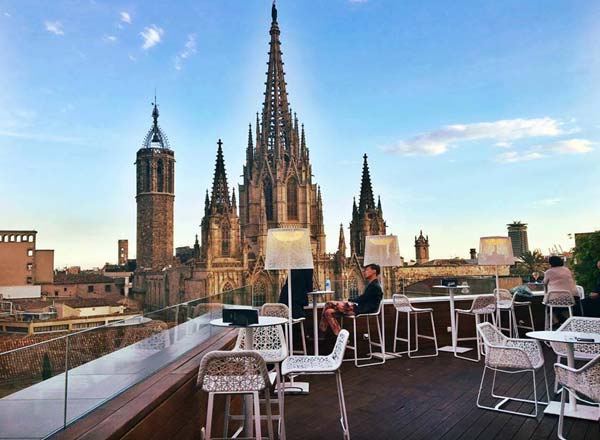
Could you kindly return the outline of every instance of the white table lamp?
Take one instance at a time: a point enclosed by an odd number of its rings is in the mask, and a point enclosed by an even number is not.
[[[397,236],[393,235],[374,235],[365,237],[365,252],[363,264],[365,266],[369,264],[376,264],[382,267],[401,266],[401,260]],[[385,351],[385,320],[383,316],[381,324],[383,353]],[[383,275],[383,271],[381,272],[382,290],[384,284]],[[385,353],[384,358],[395,357]],[[379,354],[374,352],[374,355]],[[382,312],[383,314],[383,305]]]
[[[498,266],[501,265],[513,265],[515,260],[513,255],[512,244],[510,237],[498,236],[493,236],[489,237],[481,237],[478,258],[478,265],[487,265],[496,267],[496,289],[499,289]]]
[[[268,230],[266,249],[265,269],[270,270],[288,270],[288,304],[289,312],[288,323],[289,327],[288,338],[289,349],[291,355],[293,353],[292,320],[292,284],[291,269],[310,269],[314,268],[312,251],[309,230],[305,228],[275,228]]]

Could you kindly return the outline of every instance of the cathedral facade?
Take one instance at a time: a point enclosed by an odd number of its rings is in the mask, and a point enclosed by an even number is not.
[[[222,301],[258,304],[276,299],[285,278],[285,271],[264,271],[267,231],[271,228],[300,227],[309,229],[315,267],[314,274],[315,288],[323,288],[327,278],[339,298],[360,294],[365,284],[361,269],[365,236],[386,234],[380,199],[375,206],[366,154],[364,158],[358,206],[353,203],[350,227],[350,255],[347,254],[343,225],[340,225],[338,248],[335,253],[327,253],[323,214],[323,200],[320,188],[313,180],[309,149],[304,126],[290,107],[283,65],[277,10],[274,4],[272,8],[265,98],[254,126],[249,125],[242,184],[230,191],[226,172],[223,142],[218,140],[212,189],[206,192],[199,242],[197,236],[193,249],[193,257],[183,265],[172,258],[154,257],[154,241],[147,245],[147,237],[159,236],[158,232],[147,233],[162,228],[171,228],[162,244],[173,251],[173,230],[172,213],[174,160],[158,175],[159,166],[150,161],[151,176],[168,175],[168,183],[152,187],[148,197],[138,189],[138,257],[144,263],[135,274],[134,291],[149,307],[162,307],[193,299],[222,294]],[[162,208],[163,191],[171,202],[166,221],[145,214]],[[149,151],[160,145],[146,142],[138,152],[138,158],[155,157]],[[165,138],[156,121],[158,114],[155,105],[154,124],[148,136]],[[146,182],[147,161],[137,166],[138,182]],[[395,285],[394,271],[390,270],[383,279],[390,288]],[[174,157],[167,145],[166,150]]]

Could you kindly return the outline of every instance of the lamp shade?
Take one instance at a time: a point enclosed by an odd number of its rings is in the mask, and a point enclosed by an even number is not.
[[[376,264],[382,267],[397,266],[401,266],[401,261],[397,236],[393,235],[374,235],[365,237],[365,246],[364,265],[372,264]]]
[[[479,250],[478,261],[478,265],[490,265],[494,266],[501,265],[510,265],[514,264],[514,259],[513,255],[512,244],[510,237],[498,236],[494,236],[492,237],[481,237]]]
[[[309,230],[305,228],[276,228],[268,230],[266,246],[266,254],[265,269],[269,270],[290,269],[311,269],[314,267]]]

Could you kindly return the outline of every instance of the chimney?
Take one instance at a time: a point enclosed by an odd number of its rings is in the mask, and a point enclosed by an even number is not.
[[[477,253],[475,248],[470,248],[470,259],[473,260],[477,259]]]

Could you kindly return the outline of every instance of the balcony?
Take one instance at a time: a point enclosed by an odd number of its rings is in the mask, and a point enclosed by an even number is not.
[[[57,439],[88,438],[155,438],[199,438],[201,428],[205,423],[206,396],[195,389],[195,378],[200,360],[207,351],[231,348],[236,334],[233,330],[220,331],[207,325],[207,321],[219,314],[218,307],[204,303],[179,305],[174,310],[153,312],[169,327],[130,345],[120,341],[124,347],[70,369],[65,381],[65,372],[0,399],[0,438],[43,438],[50,435]],[[342,372],[352,438],[438,438],[451,439],[458,438],[503,439],[556,438],[558,416],[545,415],[532,419],[478,409],[475,404],[483,364],[463,361],[445,352],[436,358],[416,359],[403,358],[390,360],[381,366],[358,369],[351,363],[343,363]],[[338,420],[334,378],[327,376],[310,376],[310,394],[286,396],[286,419],[288,438],[342,438]],[[422,306],[434,307],[439,346],[450,344],[447,297],[439,296],[414,299]],[[600,439],[599,423],[566,418],[565,433],[569,439]],[[505,391],[529,393],[530,381],[521,374],[498,383]],[[390,349],[395,315],[393,307],[386,300],[385,323],[387,342]],[[541,297],[535,297],[534,312],[537,328],[543,328]],[[546,349],[546,369],[552,382],[554,355]],[[473,326],[461,323],[461,337],[473,333]],[[333,339],[320,344],[322,354],[331,350]],[[457,306],[462,307],[469,303],[470,295],[457,299]],[[312,319],[306,319],[307,334],[312,334]],[[73,338],[70,345],[77,348],[77,339]],[[69,391],[65,406],[64,389]],[[0,369],[6,366],[0,356]],[[215,427],[223,425],[216,420]],[[367,330],[359,327],[360,334]]]

